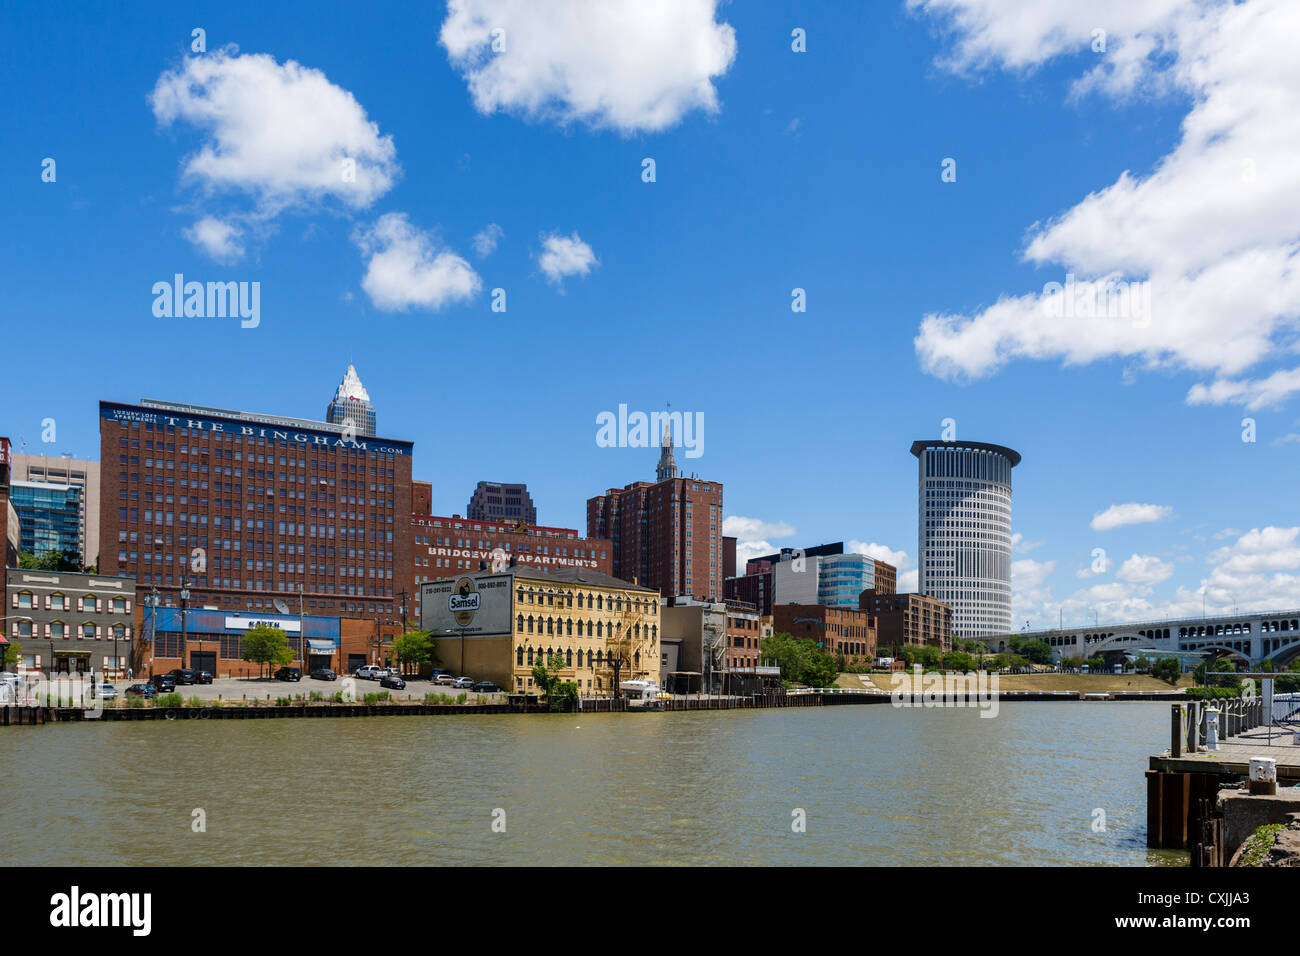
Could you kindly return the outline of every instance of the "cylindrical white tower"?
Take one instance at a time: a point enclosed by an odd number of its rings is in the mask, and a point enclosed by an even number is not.
[[[918,458],[918,531],[919,593],[937,598],[952,607],[955,633],[965,639],[1010,633],[1011,629],[1011,470],[1022,460],[1019,453],[1004,446],[986,443],[935,440],[913,442],[910,452]]]

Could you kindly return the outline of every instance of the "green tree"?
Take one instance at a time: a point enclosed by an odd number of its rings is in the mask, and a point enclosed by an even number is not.
[[[561,680],[561,674],[567,665],[563,656],[559,654],[551,653],[544,663],[539,662],[532,668],[532,677],[535,684],[541,689],[548,702],[548,706],[551,711],[561,711],[567,709],[569,701],[576,701],[578,694],[577,682]]]
[[[818,647],[812,639],[796,638],[786,633],[774,634],[762,642],[762,655],[764,659],[773,660],[781,670],[782,678],[787,682],[796,682],[818,687],[834,685],[840,672],[835,657]]]
[[[79,572],[83,570],[79,555],[76,551],[70,550],[54,550],[37,554],[29,552],[21,552],[19,556],[19,565],[20,569],[54,572]]]
[[[1231,674],[1222,674],[1211,678],[1209,686],[1218,687],[1235,688],[1241,686],[1241,679]],[[1226,657],[1221,657],[1209,662],[1209,671],[1233,671],[1237,669],[1231,660]],[[1196,666],[1193,672],[1194,681],[1198,684],[1204,684],[1206,679],[1207,662],[1202,662]]]
[[[392,649],[404,672],[412,665],[417,672],[426,664],[432,663],[436,658],[436,652],[428,632],[416,631],[408,631],[394,639]]]
[[[0,670],[9,670],[16,665],[21,658],[22,646],[16,642],[0,646]]]
[[[246,632],[242,640],[242,660],[257,663],[266,667],[269,674],[271,668],[280,665],[286,665],[295,658],[283,630],[266,625],[257,625]]]
[[[1019,643],[1018,653],[1025,657],[1033,663],[1041,665],[1050,663],[1053,654],[1052,649],[1046,641],[1038,639],[1022,640]]]
[[[1181,667],[1177,659],[1172,657],[1165,657],[1157,660],[1151,668],[1151,675],[1172,685],[1176,685],[1181,675]]]

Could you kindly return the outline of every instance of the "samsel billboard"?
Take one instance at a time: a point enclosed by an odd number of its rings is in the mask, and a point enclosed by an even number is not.
[[[451,636],[482,637],[512,635],[510,618],[512,574],[473,577],[466,576],[423,583],[421,587],[421,629],[430,632],[435,639]]]

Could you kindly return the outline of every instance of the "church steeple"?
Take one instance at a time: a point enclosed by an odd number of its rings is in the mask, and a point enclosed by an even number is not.
[[[671,431],[671,421],[666,421],[662,440],[661,455],[656,473],[656,480],[660,482],[677,477],[677,471],[673,454],[673,445]]]

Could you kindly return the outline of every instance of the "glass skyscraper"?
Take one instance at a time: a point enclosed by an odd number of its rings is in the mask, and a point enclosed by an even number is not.
[[[83,488],[74,485],[15,481],[11,485],[10,499],[19,518],[20,530],[20,551],[38,555],[60,550],[73,552],[85,564],[85,542],[82,530]]]
[[[330,423],[346,427],[352,426],[355,435],[372,437],[376,436],[376,417],[375,410],[353,364],[349,363],[345,375],[328,407],[325,420]]]

